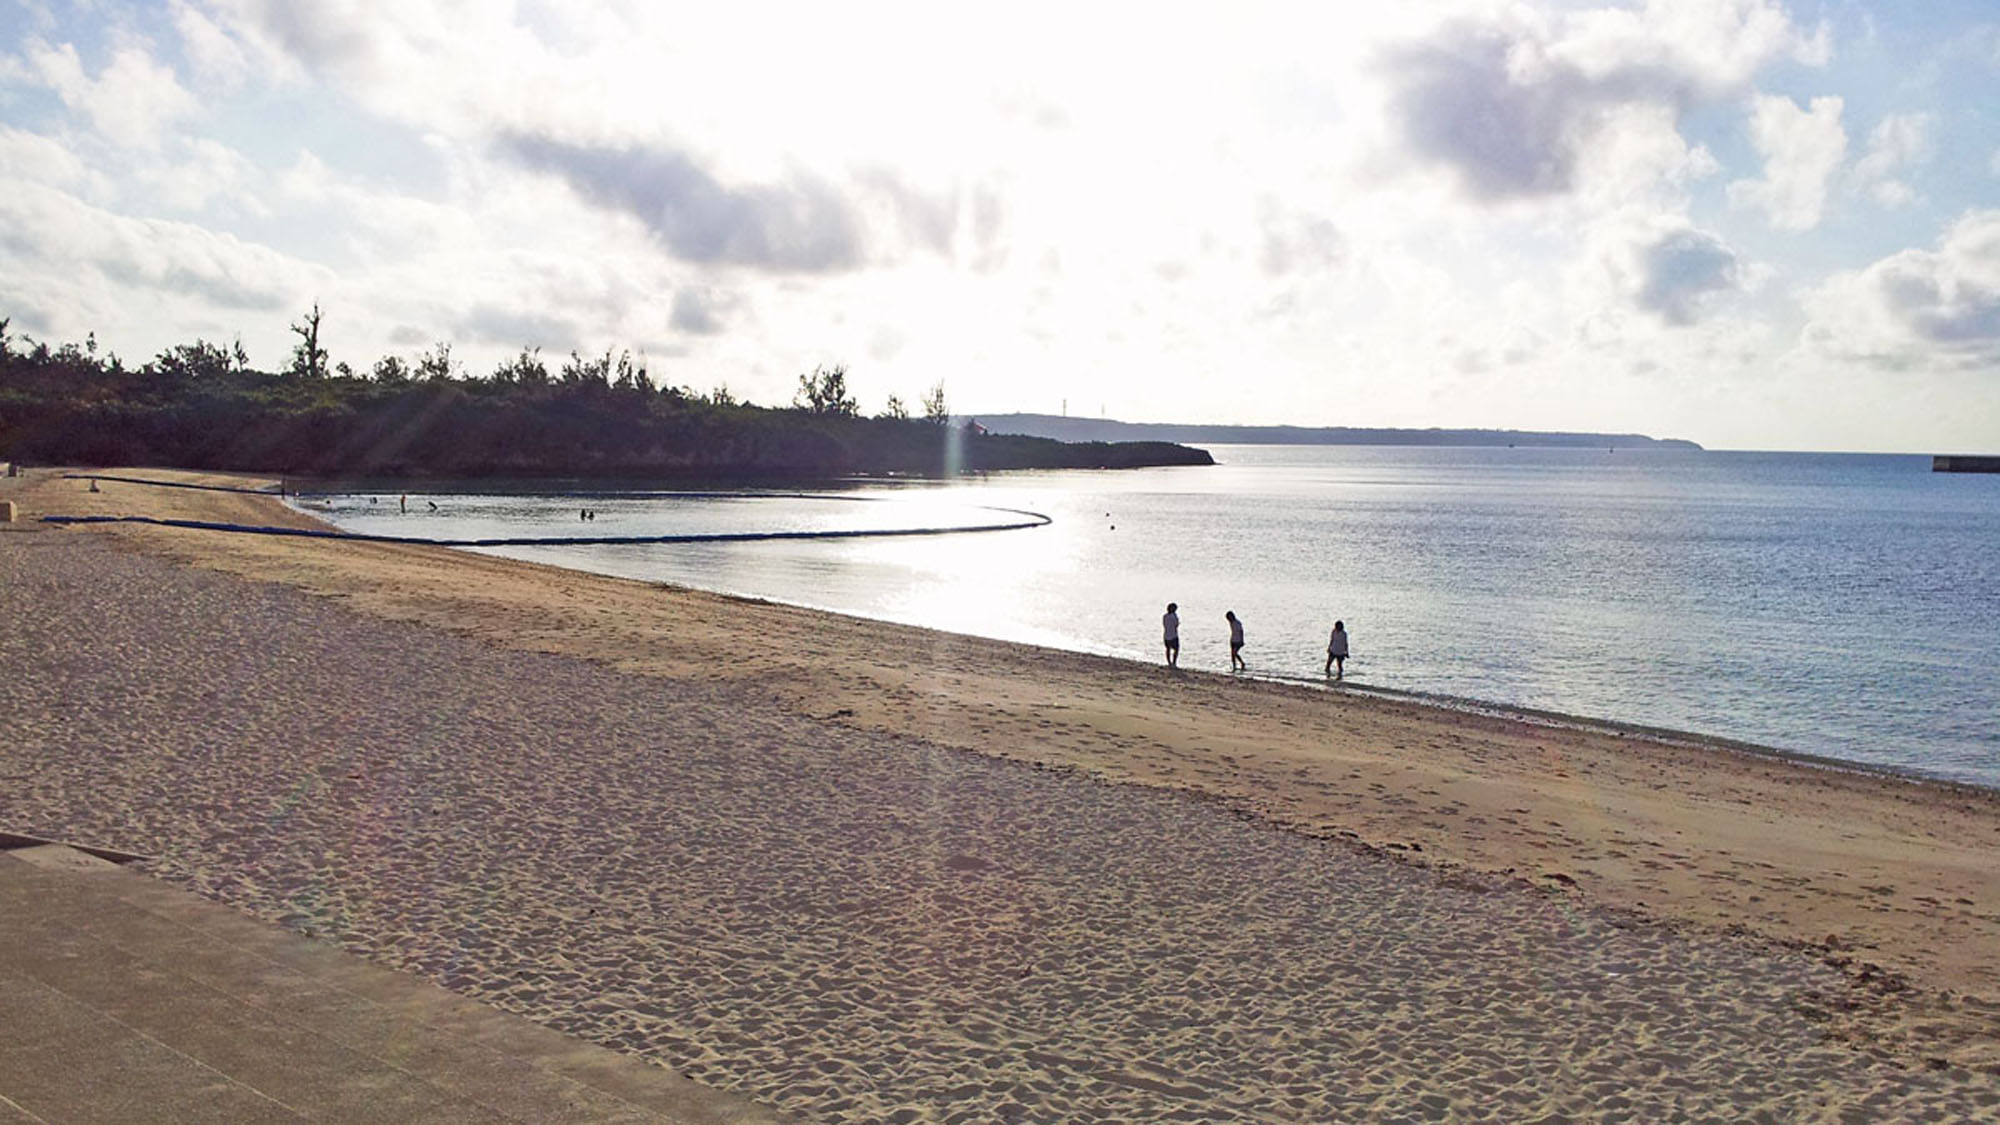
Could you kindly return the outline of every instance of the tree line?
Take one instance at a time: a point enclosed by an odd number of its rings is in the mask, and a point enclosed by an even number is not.
[[[318,305],[288,327],[297,339],[286,367],[269,372],[253,369],[239,339],[227,346],[201,339],[170,347],[136,367],[99,348],[96,338],[56,345],[10,334],[10,320],[0,319],[0,456],[16,461],[100,466],[137,465],[316,475],[658,477],[680,475],[907,473],[1042,467],[1127,467],[1145,464],[1210,463],[1206,453],[1164,443],[1065,443],[953,426],[942,380],[921,395],[917,417],[894,395],[880,415],[863,416],[839,365],[800,375],[798,393],[789,407],[763,407],[738,400],[723,384],[706,393],[657,381],[629,350],[586,356],[574,351],[551,367],[538,348],[525,348],[484,375],[468,374],[443,341],[412,358],[384,356],[364,372],[330,360],[321,334],[323,315]]]

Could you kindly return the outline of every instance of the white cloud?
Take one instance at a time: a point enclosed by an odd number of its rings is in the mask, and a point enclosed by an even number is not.
[[[1775,228],[1806,231],[1818,225],[1823,213],[1829,178],[1845,157],[1846,135],[1841,123],[1842,99],[1836,96],[1815,97],[1804,110],[1784,96],[1760,96],[1755,99],[1749,123],[1752,141],[1766,162],[1762,179],[1731,182],[1727,193],[1733,205],[1761,208]]]
[[[94,207],[60,191],[24,184],[19,189],[0,193],[0,250],[5,252],[9,272],[20,278],[59,275],[82,269],[90,271],[115,288],[190,297],[211,306],[257,310],[276,310],[325,277],[323,271],[265,247],[187,223],[126,217]]]
[[[1639,282],[1635,296],[1639,306],[1657,314],[1669,324],[1684,325],[1694,323],[1707,299],[1740,287],[1743,271],[1735,253],[1714,234],[1690,228],[1671,231],[1637,248]]]
[[[1989,367],[2000,363],[2000,209],[1968,212],[1943,233],[1935,250],[1903,250],[1860,270],[1834,275],[1806,297],[1804,304],[1812,319],[1803,333],[1803,344],[1814,353],[1899,369],[1930,367]]]
[[[16,179],[58,186],[71,186],[98,179],[71,149],[55,138],[0,125],[0,190],[6,190],[5,180]]]
[[[1302,271],[1318,270],[1338,265],[1348,254],[1348,242],[1334,223],[1324,217],[1288,209],[1274,200],[1266,199],[1258,206],[1263,242],[1259,254],[1259,266],[1265,274],[1275,277]]]
[[[139,148],[159,148],[171,123],[194,112],[196,101],[179,83],[172,69],[153,60],[145,51],[129,46],[114,51],[110,62],[94,78],[87,74],[75,47],[67,43],[54,46],[35,39],[25,46],[19,63],[9,68],[13,73],[34,78],[57,94],[65,105],[86,115],[100,134],[116,144]]]
[[[360,261],[392,262],[429,252],[445,242],[467,243],[479,239],[480,218],[474,207],[429,201],[390,185],[371,185],[341,174],[308,149],[275,178],[274,205],[293,207],[310,216],[313,225],[337,234],[341,245]]]
[[[1603,134],[1578,166],[1586,204],[1606,210],[1637,202],[1680,206],[1690,185],[1715,174],[1721,167],[1709,149],[1699,145],[1690,146],[1677,130],[1673,108],[1662,104],[1632,104],[1609,109],[1602,116]]]
[[[1871,132],[1866,152],[1855,164],[1851,174],[1853,189],[1887,206],[1906,206],[1917,202],[1917,192],[1898,174],[1923,162],[1930,154],[1931,115],[1925,113],[1886,116]]]
[[[1484,201],[1557,194],[1571,189],[1577,157],[1594,106],[1585,82],[1573,70],[1548,65],[1540,38],[1531,27],[1496,25],[1448,25],[1426,40],[1397,49],[1385,63],[1396,89],[1392,105],[1409,148],[1418,159],[1452,169],[1466,193]]]
[[[387,2],[372,0],[220,0],[211,7],[222,22],[210,25],[221,38],[233,40],[264,59],[292,61],[302,73],[327,72],[366,82],[389,78],[396,65],[414,63],[415,38],[442,46],[440,36],[420,34],[425,27],[441,30],[448,8],[457,8],[465,19],[461,26],[468,35],[476,35],[480,22],[466,5]],[[403,76],[403,84],[421,77],[414,72]],[[196,35],[214,40],[199,28]],[[435,57],[449,59],[448,51]]]
[[[1583,237],[1581,254],[1565,273],[1565,286],[1572,294],[1572,315],[1581,343],[1613,352],[1630,349],[1636,341],[1658,342],[1663,328],[1676,332],[1711,321],[1727,307],[1730,297],[1755,287],[1762,274],[1715,233],[1698,228],[1682,213],[1649,211],[1637,206],[1608,214],[1590,224]]]
[[[518,5],[462,0],[215,0],[206,7],[218,36],[281,82],[325,85],[388,120],[469,140],[510,132],[551,133],[583,143],[613,144],[661,140],[663,119],[673,118],[681,132],[713,113],[710,99],[726,111],[759,83],[773,93],[802,79],[778,66],[775,55],[791,37],[771,35],[770,17],[736,16],[739,31],[753,30],[768,42],[769,56],[754,68],[735,67],[731,82],[703,88],[688,78],[698,64],[719,65],[730,46],[714,40],[706,25],[727,18],[686,9],[620,4]],[[842,82],[827,82],[828,100],[839,100]],[[801,116],[814,106],[800,98],[791,104]]]
[[[838,184],[803,171],[775,184],[725,185],[683,151],[666,148],[580,146],[538,137],[515,137],[504,142],[504,150],[527,167],[556,174],[590,203],[636,217],[670,255],[681,261],[785,272],[821,273],[857,269],[894,243],[948,251],[956,218],[949,203],[925,198],[886,173],[874,173],[853,184]]]
[[[736,302],[732,296],[706,287],[685,286],[675,292],[670,324],[676,331],[692,335],[705,336],[719,334],[724,328],[723,316],[730,311]]]
[[[269,211],[256,190],[262,180],[261,172],[243,154],[210,138],[195,138],[182,144],[180,159],[143,164],[134,171],[139,180],[150,187],[152,196],[164,205],[186,212],[200,211],[217,198],[232,200],[244,213],[261,216]]]
[[[523,302],[517,303],[480,299],[454,318],[452,338],[459,342],[470,342],[477,345],[497,344],[505,347],[550,348],[560,352],[576,346],[583,334],[577,321],[561,312]],[[390,334],[398,342],[423,341],[423,330],[411,325]]]
[[[1831,30],[1823,24],[1808,33],[1795,26],[1783,3],[1774,0],[1650,0],[1637,10],[1607,7],[1576,13],[1555,53],[1594,77],[1629,76],[1651,73],[1709,98],[1720,97],[1742,89],[1767,62],[1784,57],[1807,66],[1824,66],[1831,56]]]
[[[1766,63],[1785,55],[1809,63],[1824,61],[1826,32],[1803,37],[1780,5],[1762,0],[1652,0],[1641,10],[1595,9],[1547,19],[1521,7],[1455,18],[1385,53],[1379,67],[1391,90],[1388,108],[1403,144],[1417,161],[1449,170],[1469,196],[1487,202],[1565,195],[1579,186],[1584,168],[1617,166],[1597,154],[1604,146],[1620,144],[1627,126],[1642,121],[1653,135],[1672,134],[1674,153],[1660,172],[1686,174],[1700,165],[1673,125],[1682,107],[1734,94]]]
[[[237,86],[255,73],[256,65],[244,43],[222,27],[188,0],[173,0],[173,22],[181,38],[184,53],[200,75],[228,87]]]

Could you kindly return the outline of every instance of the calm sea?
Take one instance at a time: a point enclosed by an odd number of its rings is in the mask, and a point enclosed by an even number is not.
[[[1179,602],[1186,669],[1227,671],[1227,609],[1245,621],[1251,674],[1320,682],[1327,632],[1338,617],[1353,637],[1348,681],[1357,686],[1679,730],[2000,787],[2000,476],[1931,474],[1928,457],[1604,450],[1215,446],[1215,468],[998,474],[949,484],[863,485],[821,498],[413,494],[405,516],[392,492],[327,497],[334,521],[353,530],[464,537],[964,526],[1011,518],[981,507],[1028,509],[1053,517],[1043,528],[941,537],[491,549],[492,553],[962,632],[1158,662],[1160,616],[1168,601]]]

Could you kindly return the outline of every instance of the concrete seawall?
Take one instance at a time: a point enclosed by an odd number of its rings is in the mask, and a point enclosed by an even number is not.
[[[1933,459],[1933,472],[2000,473],[2000,456],[1976,455],[1936,455]]]

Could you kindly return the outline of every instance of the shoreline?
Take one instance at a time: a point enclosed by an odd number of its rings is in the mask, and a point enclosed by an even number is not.
[[[1180,672],[1374,697],[1439,710],[1770,759],[1815,768],[1964,790],[1974,794],[2000,796],[2000,782],[1984,783],[1926,772],[1919,767],[1870,762],[1798,750],[1731,736],[1372,683],[1334,682],[1308,676],[1250,671],[1238,674],[1185,668]],[[815,532],[767,532],[680,536],[596,537],[562,536],[481,540],[453,540],[351,532],[321,518],[292,498],[348,494],[321,492],[280,493],[269,490],[73,472],[63,478],[270,497],[323,533],[291,528],[230,526],[187,520],[155,520],[145,517],[88,517],[66,521],[72,524],[135,522],[233,534],[294,535],[335,540],[438,546],[456,550],[496,547],[636,543],[729,542],[795,538],[889,537],[967,534],[1046,525],[1050,517],[1022,509],[995,507],[982,510],[1036,518],[1040,523],[953,528]],[[779,597],[768,597],[681,583],[630,578],[575,566],[511,559],[621,581],[631,581],[756,604],[785,607],[843,618],[1122,662],[1136,669],[1158,667],[1149,659],[1107,650],[1066,647],[945,629]],[[653,495],[733,498],[740,493],[720,491],[652,492]],[[630,495],[625,492],[560,494],[584,497]],[[778,496],[818,498],[817,494],[782,492]]]
[[[1868,762],[1797,750],[1727,736],[1452,696],[1444,694],[1369,685],[1342,687],[1334,684],[1324,690],[1353,692],[1435,708],[1444,711],[1476,714],[1528,723],[1740,755],[1752,759],[1766,759],[1806,767],[1960,791],[1973,796],[2000,797],[2000,783],[1988,784],[1928,773],[1915,767]]]
[[[1923,739],[1923,731],[1946,729],[1913,727],[1897,741],[1923,749],[1901,757],[1943,759],[1945,764],[1931,768],[1919,761],[1877,761],[1842,755],[1856,751],[1860,743],[1836,745],[1834,751],[1804,749],[1816,741],[1809,731],[1770,728],[1732,733],[1599,713],[1587,713],[1356,679],[1335,683],[1307,673],[1268,672],[1253,668],[1234,678],[1353,693],[1461,712],[1778,759],[1822,769],[1849,771],[2000,794],[2000,764],[1987,770]],[[678,588],[914,629],[939,629],[923,621],[826,604],[781,593],[751,593],[679,578],[660,580],[546,559],[519,559],[581,572],[645,582],[661,582]],[[1109,657],[1142,669],[1158,662],[1142,653],[1083,637],[1048,634],[1032,638],[966,631],[960,635],[1069,653]],[[612,538],[555,536],[478,542],[405,539],[456,547],[523,547],[683,541],[682,537],[642,537]],[[723,538],[749,539],[800,537],[747,533]],[[313,519],[311,508],[287,499],[288,508]],[[672,493],[699,496],[735,496],[735,492]],[[625,494],[575,493],[579,496]],[[1182,668],[1189,673],[1211,669]],[[994,509],[1013,514],[1017,509]]]
[[[1674,929],[1767,939],[1878,991],[1833,1020],[1843,1036],[1874,1049],[2000,1072],[2000,794],[1961,782],[1836,766],[1700,739],[1688,744],[1648,733],[1562,727],[1376,694],[1206,672],[1173,675],[1138,661],[979,638],[465,552],[392,544],[263,539],[116,526],[46,534],[102,536],[124,549],[307,592],[367,617],[419,624],[514,651],[558,653],[671,683],[732,685],[777,712],[860,737],[905,737],[1104,782],[1197,794],[1236,817],[1413,861],[1449,880],[1459,872],[1571,896]],[[42,479],[24,491],[31,510],[163,511],[319,523],[264,496],[117,489],[94,495]],[[175,474],[185,479],[242,480],[219,474]]]
[[[1437,711],[1445,715],[1466,715],[1696,749],[1959,792],[1964,795],[2000,799],[2000,782],[1989,784],[1926,773],[1918,768],[1840,758],[1727,736],[1369,683],[1323,681],[1311,676],[1180,667],[1178,675],[1212,677],[1222,683],[1257,683],[1312,692],[1355,695]],[[668,581],[632,578],[581,568],[496,555],[489,557],[738,602],[748,605],[779,607],[838,618],[1025,648],[1045,653],[1110,660],[1136,671],[1162,671],[1159,661],[1110,651],[1066,647],[954,630],[843,610],[790,599],[763,596]],[[446,549],[465,550],[455,544]]]
[[[1931,773],[1915,767],[1842,758],[1724,735],[1391,686],[1349,679],[1338,682],[1312,676],[1250,671],[1235,673],[1205,668],[1177,668],[1181,675],[1217,677],[1221,682],[1253,682],[1317,692],[1357,695],[1435,710],[1721,752],[1891,780],[1963,790],[1973,794],[2000,798],[2000,781],[1985,783]],[[634,578],[578,567],[495,555],[489,557],[765,606],[781,607],[833,617],[1028,648],[1044,652],[1111,660],[1135,670],[1161,670],[1157,660],[1109,650],[1063,646],[955,630],[778,597],[771,597],[669,581]],[[293,509],[310,518],[310,510]],[[468,549],[455,544],[446,544],[451,549]]]
[[[1735,754],[1817,768],[2000,797],[2000,783],[1987,784],[1925,772],[1917,767],[1870,762],[1792,749],[1729,736],[1371,683],[1324,681],[1311,676],[1256,672],[1228,673],[1182,667],[1178,673],[1366,696],[1437,710]],[[121,477],[67,474],[64,479],[94,479],[132,484],[271,497],[324,532],[278,527],[234,526],[188,520],[159,520],[146,517],[91,517],[58,519],[70,526],[126,522],[232,534],[258,534],[439,547],[462,551],[496,547],[636,543],[732,542],[801,538],[897,537],[980,533],[1045,525],[1050,517],[1022,509],[993,507],[984,510],[1037,518],[1039,523],[953,528],[810,532],[764,532],[674,536],[574,537],[456,540],[350,532],[318,517],[289,496],[334,495],[329,493],[278,494],[265,490]],[[492,557],[761,605],[774,606],[1045,651],[1117,661],[1135,669],[1158,667],[1152,660],[1111,651],[1064,647],[940,628],[779,597],[766,597],[688,584],[632,578],[574,566],[497,556]],[[657,493],[662,496],[735,497],[731,492]],[[625,493],[573,494],[619,496]]]

